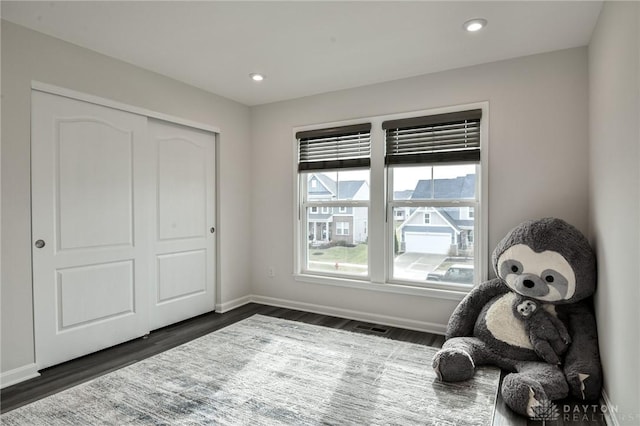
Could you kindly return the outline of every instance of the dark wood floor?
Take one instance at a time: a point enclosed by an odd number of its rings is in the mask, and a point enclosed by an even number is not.
[[[41,376],[15,385],[2,390],[0,394],[0,408],[3,413],[110,372],[126,366],[225,327],[255,314],[259,314],[356,332],[383,336],[387,338],[435,347],[441,347],[444,341],[443,336],[385,326],[295,310],[251,303],[223,314],[210,313],[163,328],[153,332],[147,337],[137,339],[58,365],[40,371]],[[546,421],[547,425],[597,426],[606,425],[600,412],[583,414],[578,407],[576,416],[574,410],[569,417],[561,411],[560,418],[556,421]],[[497,402],[493,426],[525,426],[542,424],[517,415],[510,411],[500,398]],[[561,401],[558,408],[568,404],[572,407],[578,406],[570,401]]]

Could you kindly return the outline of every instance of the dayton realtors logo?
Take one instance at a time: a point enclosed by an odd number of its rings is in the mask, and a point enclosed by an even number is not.
[[[601,405],[596,405],[564,404],[561,409],[550,400],[543,400],[537,405],[531,408],[532,414],[529,419],[536,421],[542,421],[543,426],[548,422],[552,422],[562,418],[563,423],[571,423],[573,422],[580,423],[596,421],[605,421],[606,413],[615,414],[618,412],[617,406]]]
[[[613,416],[617,415],[618,411],[618,406],[604,404],[600,405],[596,404],[586,405],[577,404],[573,405],[563,405],[563,420],[566,422],[578,422],[605,421],[606,415]]]

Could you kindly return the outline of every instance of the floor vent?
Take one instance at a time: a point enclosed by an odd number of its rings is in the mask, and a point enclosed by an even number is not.
[[[359,324],[354,327],[359,331],[368,332],[369,332],[377,334],[387,334],[390,330],[391,329],[381,327],[379,326],[372,326],[363,324]]]

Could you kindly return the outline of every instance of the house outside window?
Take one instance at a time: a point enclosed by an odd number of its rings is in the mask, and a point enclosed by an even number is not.
[[[299,270],[305,274],[364,278],[368,277],[369,266],[367,241],[368,237],[367,223],[369,212],[369,163],[370,124],[364,124],[298,132],[297,137],[299,159],[298,164],[298,183],[300,190],[300,215],[303,222],[302,226],[311,231],[307,240],[302,242],[299,255]],[[315,188],[311,182],[317,182]]]
[[[299,152],[298,182],[299,230],[319,228],[313,233],[300,232],[300,246],[296,253],[296,278],[302,280],[348,286],[352,280],[390,285],[390,291],[404,292],[408,286],[443,292],[466,292],[475,284],[486,278],[488,259],[486,244],[486,170],[480,153],[488,134],[483,119],[488,110],[488,103],[479,103],[464,107],[373,117],[367,135],[369,144],[365,150],[369,166],[365,167],[337,159],[340,154],[334,155],[333,160],[323,159],[323,166],[300,166],[303,150],[300,145],[306,137],[315,138],[316,129],[296,132],[296,148]],[[324,146],[340,145],[340,141],[327,134],[342,126],[323,129],[325,140],[311,140],[308,150],[313,153]],[[331,280],[336,275],[341,281]],[[349,152],[359,152],[352,147]],[[314,188],[310,182],[318,182]],[[318,148],[314,143],[324,144]]]
[[[475,281],[471,272],[460,275],[447,273],[453,265],[472,272],[476,264],[477,250],[468,236],[477,230],[476,220],[468,213],[480,205],[480,194],[476,178],[480,171],[480,127],[481,109],[387,121],[383,123],[386,134],[386,163],[388,168],[389,183],[393,189],[387,203],[394,211],[413,207],[414,211],[400,226],[392,226],[389,232],[401,242],[399,250],[393,241],[395,257],[390,264],[390,279],[399,282],[408,281],[471,286]],[[397,199],[396,195],[412,189],[410,199]]]

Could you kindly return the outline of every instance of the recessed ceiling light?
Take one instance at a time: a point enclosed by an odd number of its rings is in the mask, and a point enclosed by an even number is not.
[[[259,82],[264,80],[265,78],[265,76],[261,74],[257,73],[252,73],[248,76],[254,81]]]
[[[475,18],[470,20],[469,20],[464,23],[463,26],[464,29],[469,32],[475,32],[480,30],[486,26],[487,24],[487,20],[485,19],[479,18]]]

